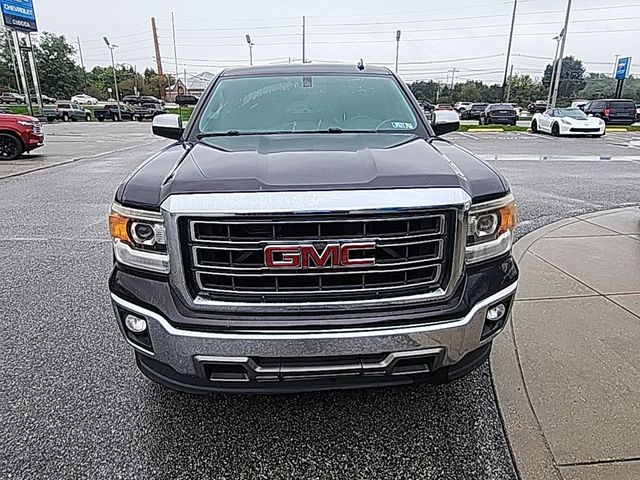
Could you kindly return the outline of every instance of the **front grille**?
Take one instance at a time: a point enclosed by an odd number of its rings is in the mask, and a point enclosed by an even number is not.
[[[592,133],[599,132],[600,128],[580,127],[572,127],[571,129],[570,127],[570,132],[583,133]]]
[[[272,217],[220,218],[179,218],[181,244],[187,282],[192,295],[223,301],[260,302],[321,301],[382,298],[432,292],[442,287],[449,280],[454,244],[454,211],[414,212],[395,216],[369,215],[340,215],[333,217],[306,216],[291,218]],[[374,256],[375,266],[336,266],[319,268],[312,264],[312,268],[268,268],[265,263],[265,246],[311,245],[319,254],[328,246],[375,241],[375,249],[368,252],[354,250],[352,260]]]
[[[33,128],[33,133],[36,134],[41,134],[42,132],[42,127],[40,122],[35,122]]]

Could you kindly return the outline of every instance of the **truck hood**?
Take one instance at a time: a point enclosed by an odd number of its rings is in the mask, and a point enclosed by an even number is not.
[[[169,148],[135,172],[119,192],[124,203],[142,206],[157,206],[171,194],[273,191],[350,190],[402,188],[461,187],[473,198],[486,196],[493,197],[504,194],[507,188],[501,177],[492,169],[478,159],[447,141],[437,140],[430,142],[411,134],[303,134],[244,136],[207,138],[176,158],[176,149],[183,150],[177,145]],[[470,175],[465,173],[465,168],[471,169]]]

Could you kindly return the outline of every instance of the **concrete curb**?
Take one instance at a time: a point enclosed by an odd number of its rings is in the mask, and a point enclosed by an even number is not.
[[[505,328],[504,332],[495,339],[490,360],[490,364],[497,403],[514,463],[520,479],[525,480],[552,479],[562,480],[562,475],[551,450],[531,401],[524,378],[517,341],[513,326],[515,314]],[[540,228],[520,239],[514,246],[513,252],[515,260],[520,261],[531,247],[539,240],[547,237],[560,228],[577,223],[627,210],[630,206],[586,214],[558,221]]]

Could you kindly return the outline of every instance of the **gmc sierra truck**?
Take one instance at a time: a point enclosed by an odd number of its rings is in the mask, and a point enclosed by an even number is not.
[[[185,128],[177,115],[167,114],[154,118],[153,132],[174,142],[140,165],[118,188],[109,217],[115,263],[109,284],[116,318],[124,338],[134,350],[138,366],[148,378],[184,392],[288,392],[419,383],[446,383],[469,373],[488,359],[493,339],[502,331],[510,316],[519,274],[511,250],[516,219],[514,199],[507,181],[489,165],[440,136],[460,127],[454,111],[435,111],[430,123],[403,81],[384,67],[308,64],[230,69],[219,74],[206,90]]]

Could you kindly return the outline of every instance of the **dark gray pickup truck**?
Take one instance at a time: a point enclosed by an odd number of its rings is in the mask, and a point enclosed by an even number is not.
[[[457,113],[437,110],[429,123],[404,82],[387,69],[358,65],[288,65],[225,70],[212,81],[185,128],[177,115],[160,115],[153,120],[153,132],[174,141],[141,165],[118,188],[109,218],[115,262],[109,285],[117,322],[143,373],[157,382],[185,392],[282,392],[394,385],[422,382],[447,383],[468,373],[488,359],[492,343],[510,318],[519,272],[511,253],[516,207],[507,181],[492,167],[440,136],[459,128]]]

